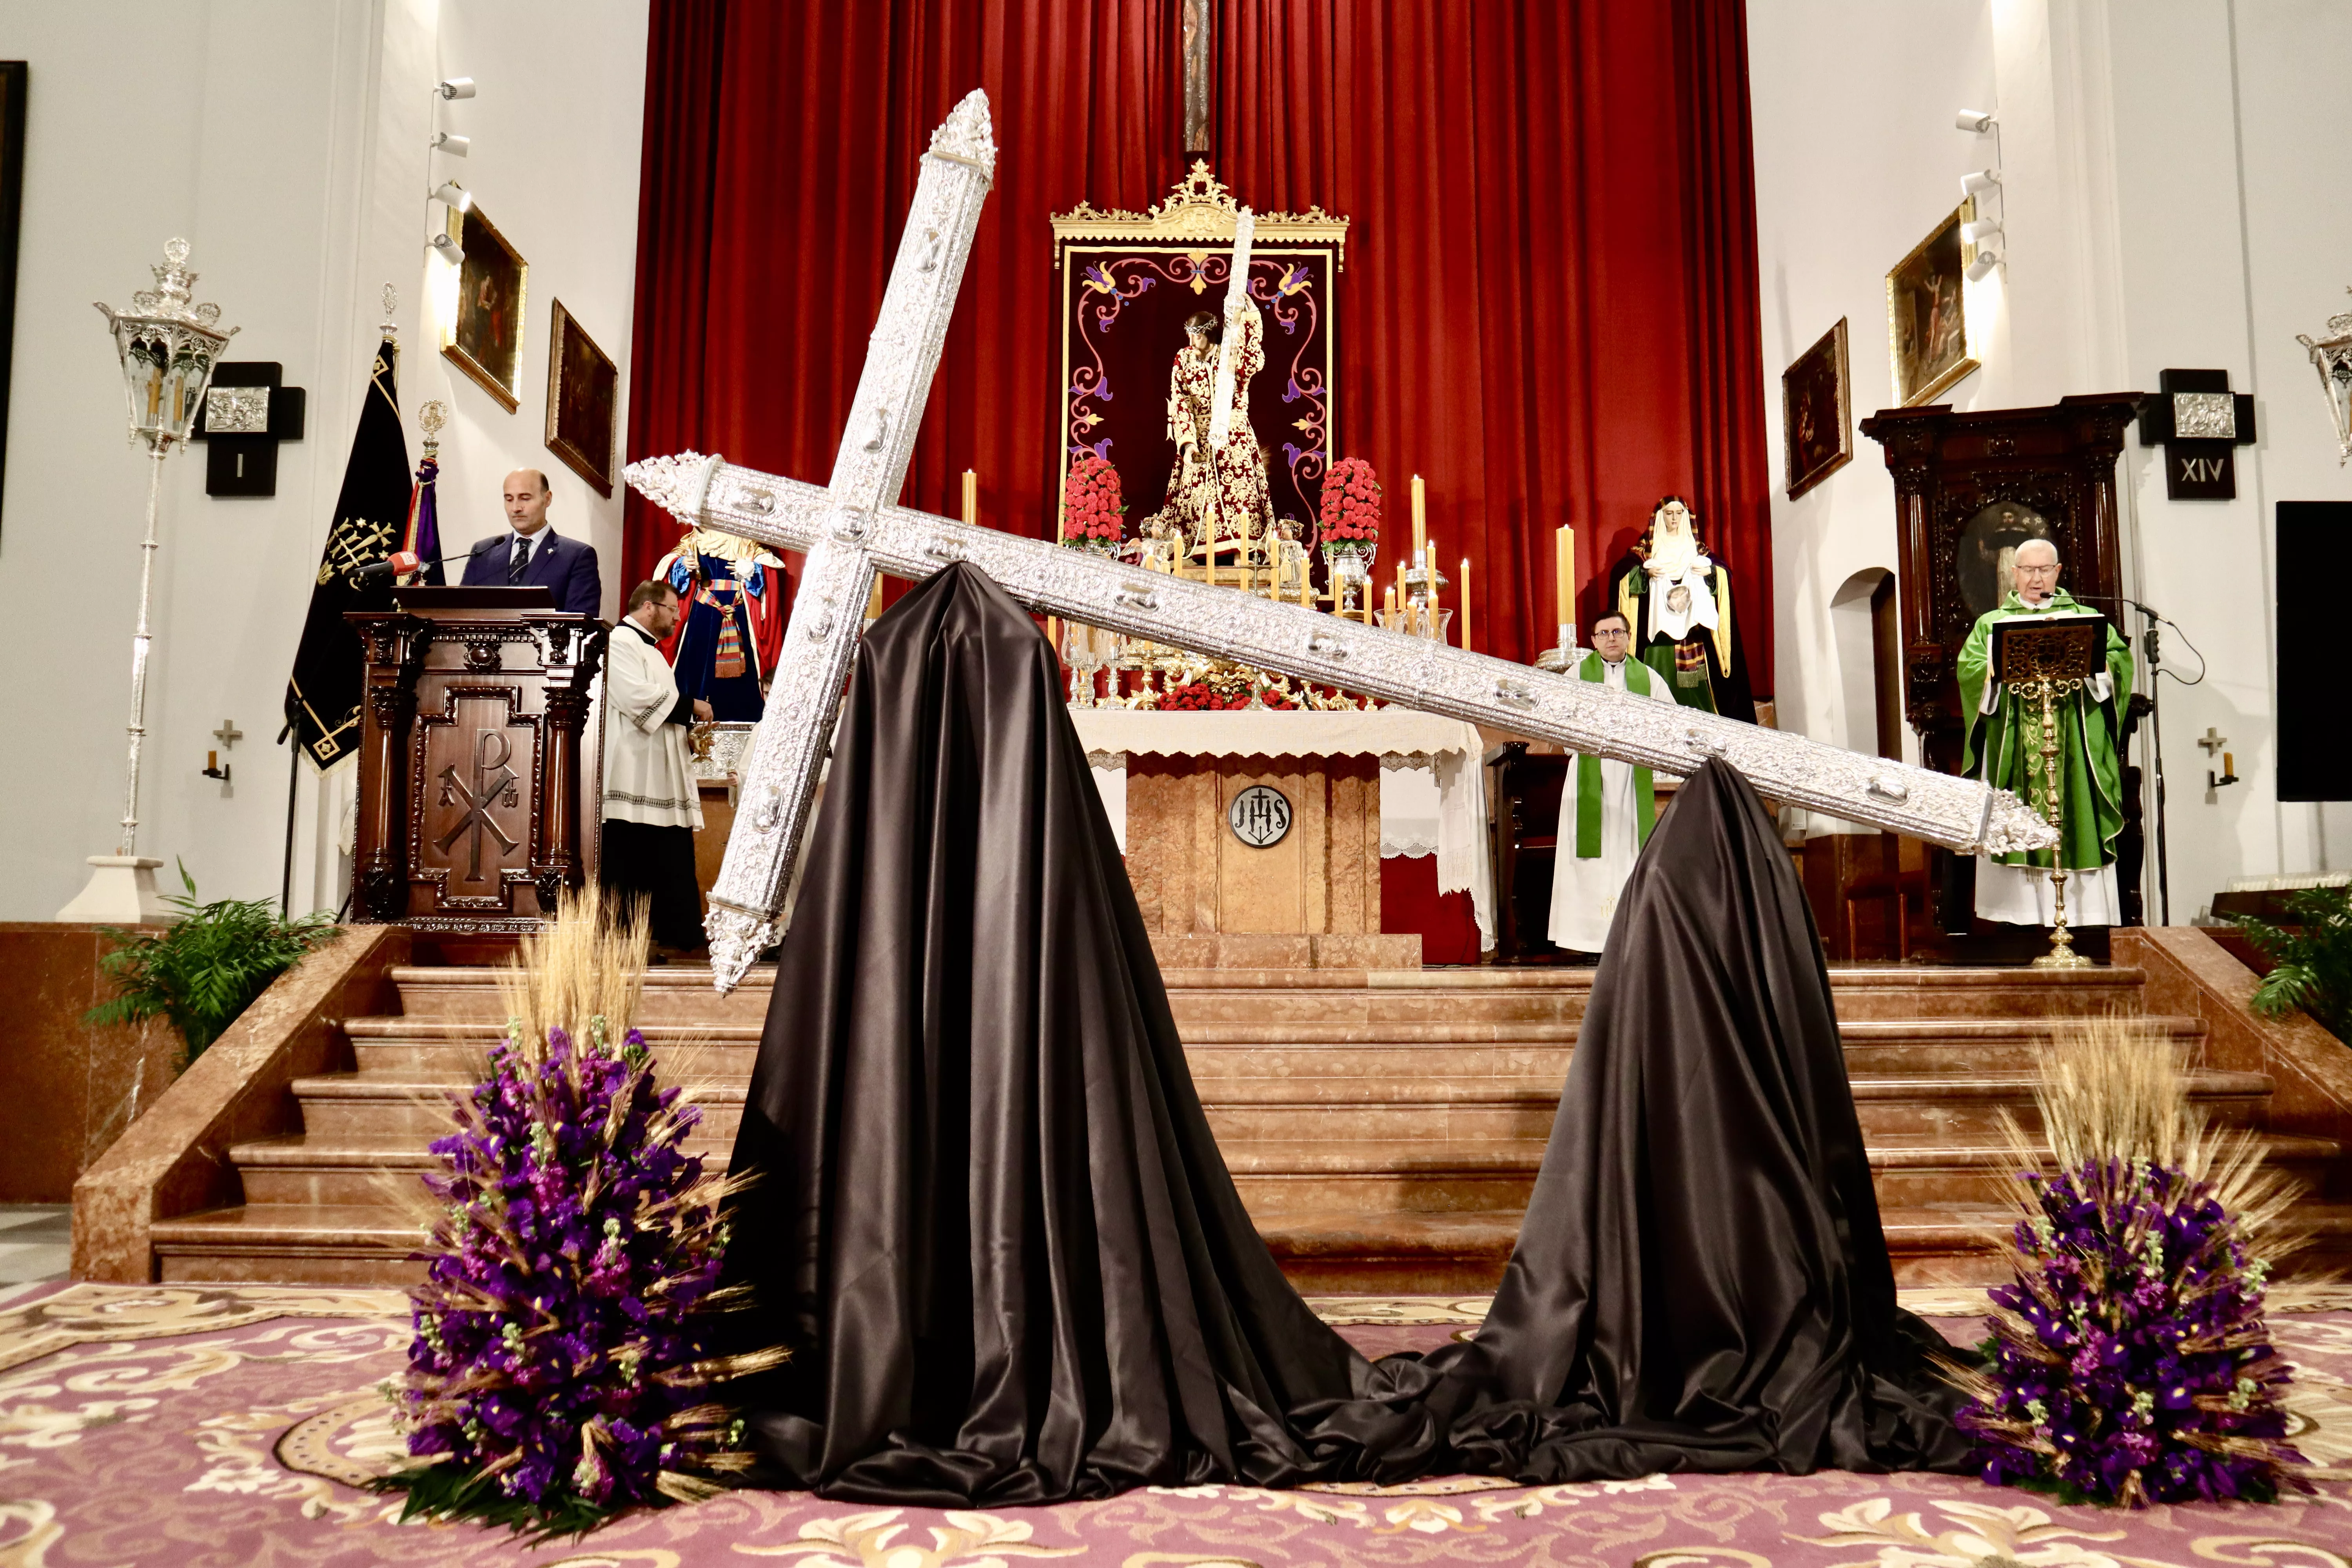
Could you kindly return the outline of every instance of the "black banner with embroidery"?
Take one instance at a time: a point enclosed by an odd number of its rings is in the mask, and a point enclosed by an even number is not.
[[[321,770],[333,765],[358,747],[365,651],[344,617],[348,612],[386,607],[393,580],[387,575],[358,576],[362,568],[383,562],[400,545],[410,506],[411,479],[397,402],[396,345],[388,335],[379,345],[335,510],[335,520],[317,573],[305,626],[286,696],[286,713],[297,743]]]

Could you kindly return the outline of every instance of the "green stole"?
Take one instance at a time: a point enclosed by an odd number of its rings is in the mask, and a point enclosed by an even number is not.
[[[1601,854],[1601,760],[1592,753],[1580,753],[1577,760],[1574,855],[1579,858],[1599,858]],[[1637,847],[1645,846],[1654,824],[1655,811],[1653,773],[1646,766],[1633,766],[1634,810]],[[1647,665],[1629,656],[1622,664],[1627,691],[1635,695],[1649,696],[1653,676]],[[1580,668],[1580,679],[1591,682],[1605,682],[1605,663],[1597,652],[1589,653]]]

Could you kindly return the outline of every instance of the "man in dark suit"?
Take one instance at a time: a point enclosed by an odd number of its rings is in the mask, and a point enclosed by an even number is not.
[[[466,585],[542,585],[550,588],[559,609],[595,616],[601,610],[601,579],[595,552],[590,545],[561,536],[546,521],[551,494],[545,474],[536,469],[519,469],[506,476],[503,487],[503,505],[510,533],[479,541],[461,579]]]

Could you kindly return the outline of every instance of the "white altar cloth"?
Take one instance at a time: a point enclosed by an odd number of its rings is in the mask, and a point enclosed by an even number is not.
[[[1439,892],[1470,892],[1484,948],[1495,944],[1494,896],[1482,739],[1475,725],[1395,706],[1367,711],[1160,711],[1110,708],[1070,710],[1122,851],[1125,847],[1126,767],[1128,755],[1373,755],[1381,759],[1381,854],[1435,854]]]

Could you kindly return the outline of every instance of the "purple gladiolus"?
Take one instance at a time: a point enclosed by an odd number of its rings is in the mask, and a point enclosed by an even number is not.
[[[2023,1174],[2031,1197],[2012,1233],[2017,1281],[1989,1292],[2000,1313],[1988,1320],[1991,1363],[1960,1424],[1974,1436],[1985,1480],[2052,1484],[2095,1500],[2126,1503],[2270,1497],[2299,1480],[2283,1400],[2292,1369],[2273,1350],[2263,1314],[2267,1265],[2252,1256],[2238,1225],[2207,1184],[2171,1168],[2107,1159],[2052,1176]]]
[[[612,1051],[596,1027],[579,1041],[553,1029],[537,1060],[509,1039],[491,1052],[489,1078],[453,1102],[459,1128],[431,1145],[442,1166],[425,1182],[445,1210],[425,1257],[428,1279],[413,1293],[415,1336],[396,1396],[409,1427],[409,1453],[492,1479],[505,1496],[549,1511],[584,1504],[601,1514],[677,1496],[684,1472],[726,1468],[740,1430],[709,1403],[712,1293],[719,1288],[725,1229],[699,1160],[677,1146],[700,1120],[675,1089],[656,1089],[646,1044],[635,1029]]]

